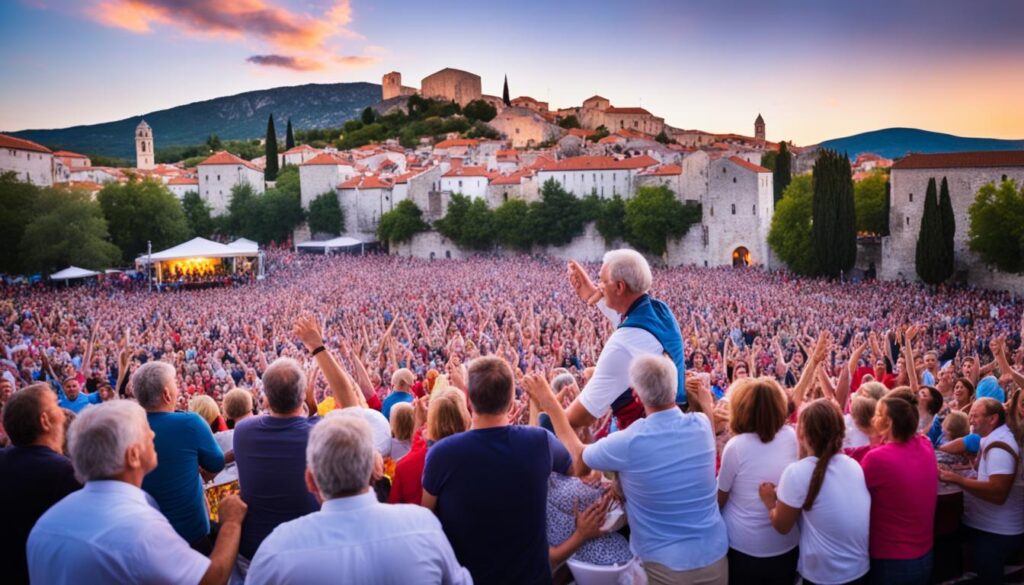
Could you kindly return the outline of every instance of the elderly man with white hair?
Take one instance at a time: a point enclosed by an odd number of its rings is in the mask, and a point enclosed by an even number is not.
[[[321,510],[280,525],[263,541],[251,564],[247,578],[247,584],[298,583],[310,584],[347,583],[457,584],[473,582],[468,571],[459,564],[438,520],[430,511],[412,504],[381,504],[369,487],[376,457],[370,425],[361,417],[332,412],[311,431],[306,452],[305,484],[322,504]]]
[[[144,476],[158,466],[158,456],[146,413],[137,403],[125,400],[106,403],[85,409],[70,426],[67,442],[76,474],[86,485],[54,505],[36,523],[29,536],[27,550],[30,579],[34,583],[106,584],[111,583],[222,584],[227,582],[235,559],[246,506],[236,495],[227,496],[221,502],[219,510],[221,526],[217,542],[209,558],[192,549],[177,533],[149,496],[140,489]]]
[[[648,292],[652,284],[652,274],[646,259],[635,250],[620,249],[607,252],[599,274],[599,283],[595,285],[582,267],[574,261],[569,262],[568,273],[570,284],[581,298],[601,311],[617,327],[603,347],[593,375],[577,398],[567,409],[570,422],[577,428],[590,425],[611,409],[619,429],[624,429],[643,415],[643,409],[630,387],[627,373],[630,363],[638,356],[667,354],[675,364],[678,372],[678,388],[683,388],[682,374],[685,370],[683,341],[678,323],[670,308],[664,303],[651,297]],[[686,394],[681,390],[674,400],[681,405],[686,405]]]
[[[558,437],[572,455],[574,474],[581,476],[594,470],[618,472],[631,531],[631,548],[641,558],[651,584],[677,583],[725,584],[728,580],[728,541],[725,524],[719,512],[715,474],[716,454],[713,426],[706,414],[712,411],[711,391],[695,378],[690,378],[685,389],[698,412],[683,413],[676,405],[678,374],[673,361],[663,356],[647,355],[635,358],[628,371],[629,379],[647,415],[623,431],[613,433],[591,445],[583,445],[543,376],[531,374],[524,381],[524,388],[543,410],[550,415]]]
[[[179,395],[174,367],[168,362],[152,361],[143,365],[132,375],[131,381],[137,401],[146,411],[149,426],[156,435],[155,443],[161,464],[144,478],[142,488],[151,495],[176,531],[199,552],[209,555],[213,545],[210,536],[210,524],[203,491],[203,479],[200,472],[205,471],[212,476],[225,468],[225,455],[216,441],[209,426],[197,413],[175,411]]]

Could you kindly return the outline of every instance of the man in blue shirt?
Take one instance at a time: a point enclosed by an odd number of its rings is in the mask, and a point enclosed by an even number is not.
[[[132,375],[132,383],[137,401],[146,411],[149,426],[155,434],[155,442],[159,465],[145,476],[141,487],[153,497],[176,532],[195,549],[207,555],[212,551],[212,542],[209,538],[210,527],[200,470],[215,474],[225,467],[224,455],[213,436],[209,426],[198,414],[174,412],[179,392],[176,385],[174,367],[165,362],[155,361],[144,364]]]
[[[384,400],[382,406],[382,414],[390,420],[390,412],[392,407],[396,404],[403,402],[412,403],[414,399],[411,389],[415,379],[413,374],[408,368],[402,368],[395,371],[392,377],[392,391]]]
[[[69,377],[63,381],[63,384],[57,385],[57,390],[59,403],[62,408],[66,408],[77,414],[88,405],[101,403],[102,399],[99,392],[91,393],[81,392],[80,385],[76,377]]]
[[[634,359],[629,370],[631,384],[643,404],[646,416],[628,427],[590,445],[582,444],[543,377],[531,375],[524,380],[524,388],[545,412],[549,413],[558,435],[572,454],[575,474],[582,475],[593,469],[618,472],[631,531],[630,546],[642,561],[650,583],[704,583],[725,585],[728,580],[728,541],[725,524],[719,512],[715,474],[716,452],[713,427],[706,413],[711,413],[712,403],[708,389],[695,376],[687,386],[693,405],[699,412],[683,413],[676,405],[677,370],[672,360],[661,356],[645,355]]]
[[[567,473],[571,462],[568,452],[550,432],[536,427],[509,425],[508,416],[514,402],[514,378],[509,365],[498,357],[488,356],[473,360],[468,367],[468,395],[473,407],[472,430],[446,437],[428,450],[423,477],[423,505],[436,513],[460,563],[469,570],[475,582],[493,584],[547,584],[552,582],[546,526],[547,486],[551,472]]]

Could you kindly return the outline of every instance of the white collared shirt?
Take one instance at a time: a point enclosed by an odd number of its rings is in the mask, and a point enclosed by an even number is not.
[[[359,495],[325,501],[319,511],[279,525],[261,544],[249,567],[246,583],[250,585],[281,583],[325,584],[330,583],[389,584],[472,584],[472,579],[468,571],[459,564],[437,518],[427,509],[411,504],[380,504],[371,490]]]
[[[121,480],[89,481],[83,489],[72,493],[57,503],[41,516],[31,532],[27,544],[27,557],[31,583],[106,584],[110,583],[187,584],[199,583],[210,564],[210,560],[190,547],[175,531],[150,496],[137,487]]]

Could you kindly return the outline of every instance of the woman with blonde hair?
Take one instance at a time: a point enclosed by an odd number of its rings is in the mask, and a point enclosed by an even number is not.
[[[759,496],[759,486],[763,483],[778,483],[785,469],[798,459],[798,444],[796,432],[787,424],[788,402],[783,390],[772,377],[740,379],[731,386],[729,404],[730,412],[729,423],[733,436],[724,447],[718,481],[718,499],[729,537],[729,582],[739,584],[769,584],[790,585],[796,580],[799,534],[796,530],[781,535],[775,530]]]
[[[797,432],[804,458],[788,466],[782,475],[777,488],[770,482],[762,483],[759,490],[761,500],[769,511],[772,526],[781,534],[787,534],[799,523],[800,533],[798,571],[805,584],[822,583],[861,583],[869,570],[869,519],[871,500],[860,465],[842,452],[845,424],[837,404],[827,399],[818,399],[806,406],[800,413]]]
[[[468,430],[471,421],[464,392],[454,388],[436,388],[430,396],[416,399],[413,404],[415,427],[421,430],[414,435],[411,450],[396,464],[392,486],[388,499],[388,503],[422,503],[422,479],[427,451],[431,445],[444,438]]]
[[[200,415],[207,423],[211,427],[211,432],[216,433],[228,430],[227,425],[215,400],[211,397],[207,395],[198,395],[191,399],[188,405],[189,411]]]
[[[222,411],[227,420],[227,430],[215,433],[214,438],[225,454],[226,467],[213,480],[213,484],[218,485],[238,480],[238,471],[234,461],[233,442],[234,428],[239,422],[252,415],[253,405],[252,394],[247,390],[239,388],[233,388],[225,394],[222,403]]]

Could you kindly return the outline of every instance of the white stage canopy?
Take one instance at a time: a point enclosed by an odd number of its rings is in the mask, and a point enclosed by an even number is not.
[[[322,241],[309,241],[298,244],[296,248],[307,249],[324,250],[340,248],[345,248],[364,245],[364,242],[355,238],[344,236]]]
[[[258,243],[245,238],[240,238],[226,245],[247,255],[258,255]]]
[[[85,278],[97,276],[101,273],[73,266],[66,268],[50,275],[51,280],[65,280]]]
[[[186,242],[165,250],[153,253],[151,257],[153,262],[160,262],[170,260],[179,260],[191,258],[220,258],[243,257],[254,257],[260,254],[255,244],[247,240],[240,244],[240,239],[230,245],[222,244],[198,237]],[[136,260],[137,264],[147,264],[150,257],[146,254],[142,254]]]

